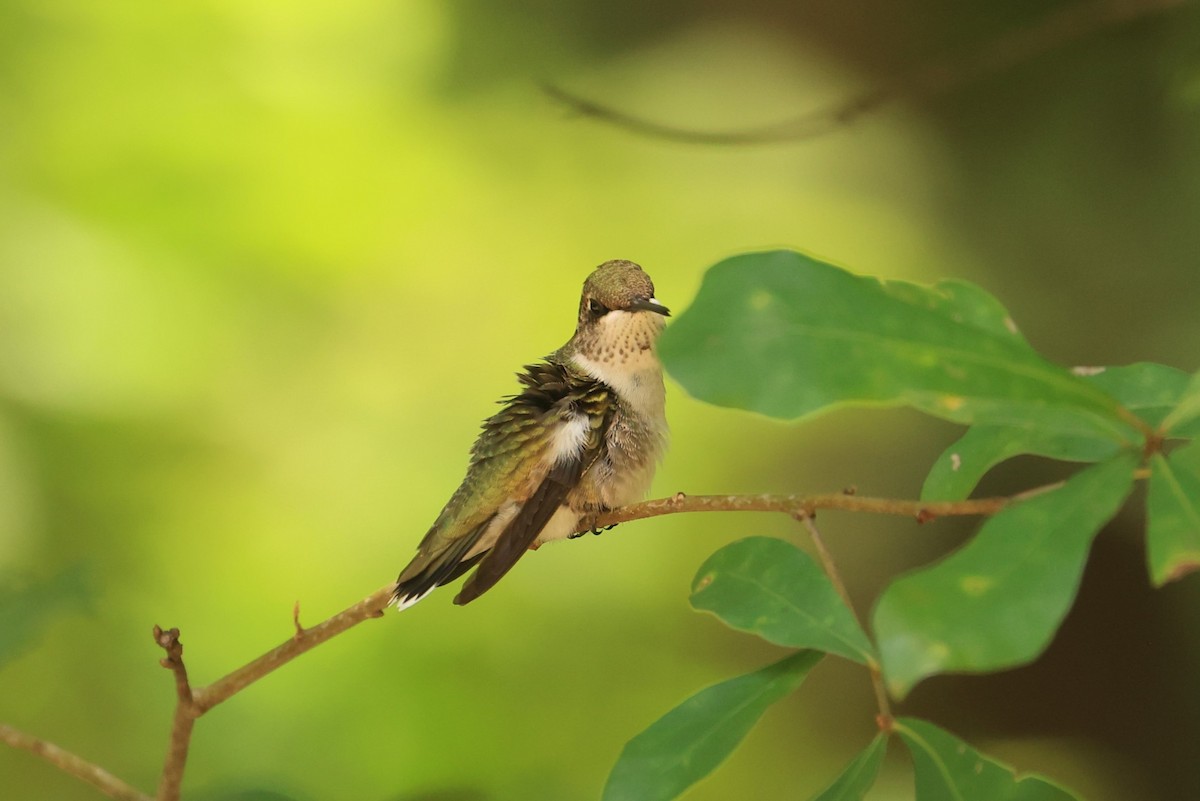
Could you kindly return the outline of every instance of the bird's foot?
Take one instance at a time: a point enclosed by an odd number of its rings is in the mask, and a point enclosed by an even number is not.
[[[580,521],[582,525],[579,531],[568,535],[567,539],[576,539],[590,533],[594,535],[598,535],[605,531],[615,528],[617,524],[613,524],[603,527],[596,525],[594,522],[601,512],[596,512],[586,516]]]

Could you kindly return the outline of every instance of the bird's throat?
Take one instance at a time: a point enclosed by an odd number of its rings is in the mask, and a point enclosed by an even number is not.
[[[657,419],[663,416],[664,391],[661,365],[654,346],[665,322],[660,315],[644,312],[632,313],[613,311],[604,317],[588,330],[580,330],[571,344],[569,356],[578,368],[611,387],[632,410],[650,419]]]

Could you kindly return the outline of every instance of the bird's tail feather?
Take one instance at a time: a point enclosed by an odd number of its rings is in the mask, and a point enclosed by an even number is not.
[[[423,558],[419,555],[400,575],[392,595],[392,603],[402,610],[416,603],[437,587],[454,580],[473,567],[484,557],[486,551],[464,558],[478,540],[490,522],[490,518],[469,534],[462,537],[448,549],[414,570]]]

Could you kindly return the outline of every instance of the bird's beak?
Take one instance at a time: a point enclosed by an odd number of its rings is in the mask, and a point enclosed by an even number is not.
[[[642,300],[636,300],[627,307],[627,311],[648,311],[660,314],[669,317],[670,313],[669,309],[657,301],[657,299],[652,297]]]

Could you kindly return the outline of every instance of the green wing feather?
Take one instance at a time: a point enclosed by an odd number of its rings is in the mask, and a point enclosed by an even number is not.
[[[520,558],[579,481],[581,475],[602,452],[605,430],[610,420],[605,386],[552,357],[548,362],[528,366],[518,378],[525,388],[517,395],[502,401],[505,408],[483,423],[483,430],[473,447],[467,475],[420,544],[417,556],[400,575],[393,598],[407,602],[459,576],[483,558],[481,566],[456,599],[456,603],[468,603],[495,584]],[[556,423],[586,414],[591,425],[578,458],[558,460],[551,470],[546,457]],[[503,505],[517,495],[528,492],[528,498],[498,538],[490,553],[467,556]]]

